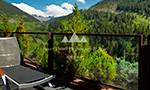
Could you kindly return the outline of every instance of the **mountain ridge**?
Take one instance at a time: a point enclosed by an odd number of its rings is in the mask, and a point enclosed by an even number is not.
[[[26,22],[36,22],[40,20],[38,20],[32,16],[25,12],[14,6],[9,3],[6,2],[2,0],[0,0],[0,17],[1,15],[0,19],[1,17],[2,19],[3,15],[6,15],[10,18],[15,18],[13,17],[17,18],[21,18]]]
[[[42,22],[44,22],[50,20],[52,18],[54,18],[54,16],[44,17],[39,15],[33,14],[32,16],[37,19],[41,21]]]

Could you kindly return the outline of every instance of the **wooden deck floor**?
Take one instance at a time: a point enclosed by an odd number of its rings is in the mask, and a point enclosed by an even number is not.
[[[96,85],[96,84],[89,82],[91,83],[87,83],[86,81],[80,79],[76,79],[72,81],[70,81],[60,78],[56,78],[51,81],[51,82],[53,86],[54,87],[49,87],[47,83],[33,87],[22,89],[19,90],[125,90],[123,89],[116,88],[101,84]],[[17,86],[13,83],[9,81],[8,83],[9,83],[11,90],[17,90]],[[0,90],[6,90],[6,89],[3,83],[1,77],[0,79]]]

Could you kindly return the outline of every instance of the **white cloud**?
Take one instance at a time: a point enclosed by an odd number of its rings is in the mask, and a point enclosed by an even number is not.
[[[71,4],[67,3],[63,3],[61,6],[67,9],[73,10],[72,9],[75,7]]]
[[[84,4],[86,3],[85,0],[76,0]]]
[[[17,7],[23,11],[28,13],[32,15],[33,14],[39,15],[43,16],[44,14],[44,12],[40,10],[35,9],[35,8],[23,3],[18,4],[14,3],[11,4]]]
[[[40,11],[42,10],[35,9],[35,8],[23,3],[18,4],[14,3],[11,4],[26,12],[30,14],[30,15],[34,14],[39,15],[46,17],[49,16],[53,16],[57,17],[67,15],[73,12],[72,11],[72,10],[74,6],[72,4],[66,3],[61,4],[61,6],[56,5],[52,4],[48,6],[46,6],[46,12]]]
[[[64,3],[62,4],[61,5],[61,6],[56,5],[52,4],[53,5],[46,6],[46,10],[47,10],[45,14],[48,16],[57,16],[55,17],[67,15],[73,12],[72,11],[72,10],[74,6],[68,3]]]

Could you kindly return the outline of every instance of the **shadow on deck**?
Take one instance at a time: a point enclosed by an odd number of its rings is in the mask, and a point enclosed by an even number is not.
[[[33,87],[22,89],[19,90],[123,90],[116,87],[110,86],[103,84],[98,84],[94,82],[88,81],[83,79],[77,78],[71,81],[70,80],[66,80],[62,78],[56,78],[53,80],[51,80],[52,86],[53,84],[53,87],[49,87],[47,83]],[[17,90],[17,86],[13,83],[9,81],[10,82],[8,82],[11,88],[11,90]],[[6,90],[5,86],[3,84],[2,79],[0,79],[0,90]]]

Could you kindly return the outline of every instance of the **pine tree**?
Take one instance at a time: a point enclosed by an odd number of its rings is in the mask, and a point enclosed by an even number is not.
[[[84,17],[80,15],[77,4],[76,3],[73,10],[73,14],[72,18],[66,21],[67,20],[62,21],[61,23],[63,27],[63,31],[69,33],[88,33],[89,31],[92,27],[90,24],[90,21],[86,23],[84,20]]]
[[[90,48],[89,43],[90,42],[82,43],[84,42],[79,43],[73,42],[71,44],[72,50],[68,50],[70,51],[68,52],[70,56],[68,59],[67,63],[68,65],[68,67],[72,68],[67,71],[70,72],[75,72],[72,74],[76,74],[74,73],[81,75],[85,74],[86,71],[87,73],[87,64],[84,63],[87,63],[87,59],[86,55],[87,57],[89,53],[89,51],[85,50],[82,49],[85,48]],[[71,18],[68,19],[70,20],[65,21],[67,20],[62,21],[61,23],[63,27],[63,30],[62,31],[69,33],[82,33],[84,34],[89,32],[89,30],[93,27],[90,25],[90,21],[88,22],[84,21],[84,17],[80,15],[80,12],[79,12],[77,4],[76,3],[73,10],[73,14]],[[81,41],[82,36],[78,36]],[[77,50],[74,48],[79,48],[82,50]],[[90,40],[87,38],[86,36],[86,40]],[[73,39],[75,39],[74,37]],[[83,69],[84,67],[84,71]]]
[[[28,34],[17,34],[16,36],[18,40],[19,46],[20,46],[21,52],[23,56],[27,56],[29,51],[30,44],[29,41]],[[19,24],[17,26],[17,31],[15,32],[26,32],[26,30],[24,28],[24,22],[22,18],[19,22]]]

